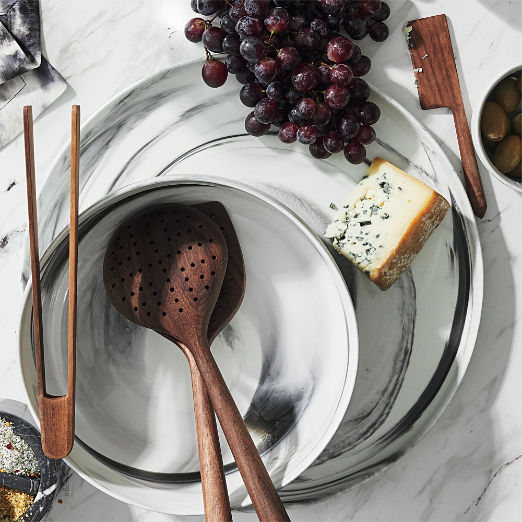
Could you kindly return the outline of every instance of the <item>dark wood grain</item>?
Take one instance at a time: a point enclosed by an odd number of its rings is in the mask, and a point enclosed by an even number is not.
[[[208,339],[210,318],[216,305],[227,269],[228,261],[227,243],[219,226],[203,213],[192,207],[174,204],[165,204],[143,210],[132,216],[120,226],[109,243],[104,262],[104,283],[112,303],[123,316],[134,322],[177,340],[190,350],[205,381],[209,395],[259,518],[263,521],[283,521],[289,519],[246,427],[211,353]],[[223,319],[227,324],[234,314],[229,311],[223,313]]]
[[[410,53],[418,88],[418,92],[421,106],[425,110],[443,107],[449,108],[453,114],[465,177],[466,190],[475,214],[479,217],[483,217],[487,209],[487,205],[466,116],[446,15],[439,15],[412,21],[408,25],[413,28],[409,34],[409,41]]]
[[[58,459],[66,457],[72,449],[74,441],[75,360],[76,340],[76,314],[77,298],[76,294],[77,264],[77,239],[79,176],[79,121],[80,115],[79,106],[73,106],[72,112],[71,143],[71,216],[69,254],[69,306],[68,329],[68,387],[66,395],[57,397],[48,394],[46,390],[41,296],[36,193],[32,107],[24,107],[23,113],[28,209],[33,301],[33,323],[37,373],[42,446],[44,452],[49,458]]]

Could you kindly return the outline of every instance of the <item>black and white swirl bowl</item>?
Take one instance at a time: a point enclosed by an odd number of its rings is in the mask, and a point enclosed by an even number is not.
[[[388,292],[381,292],[342,257],[334,255],[351,293],[356,311],[360,344],[358,372],[353,396],[342,423],[323,453],[301,476],[281,491],[282,498],[289,501],[310,500],[360,482],[397,459],[429,429],[448,403],[462,379],[473,350],[480,319],[483,289],[482,255],[475,220],[460,179],[435,139],[401,105],[374,87],[372,97],[381,109],[381,118],[375,126],[379,139],[367,149],[370,158],[380,156],[434,187],[452,204],[452,209],[408,270]],[[81,141],[81,209],[133,182],[188,172],[237,180],[267,192],[299,215],[320,236],[337,211],[330,209],[331,203],[340,208],[366,168],[347,164],[340,153],[325,160],[314,160],[303,145],[284,145],[272,134],[257,139],[245,134],[243,122],[248,110],[238,100],[239,85],[231,78],[221,90],[210,89],[200,81],[200,62],[168,69],[137,84],[108,103],[83,125]],[[53,166],[39,199],[40,242],[42,252],[67,224],[69,155],[66,146]],[[22,278],[25,285],[29,275],[27,248]]]

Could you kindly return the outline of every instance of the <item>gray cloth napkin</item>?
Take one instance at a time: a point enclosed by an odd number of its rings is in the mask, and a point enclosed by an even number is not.
[[[0,0],[0,150],[4,146],[22,131],[22,109],[24,105],[32,105],[34,119],[43,111],[66,90],[67,84],[61,75],[41,56],[39,1],[35,0]]]

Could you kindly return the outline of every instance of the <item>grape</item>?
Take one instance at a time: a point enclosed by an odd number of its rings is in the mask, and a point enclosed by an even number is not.
[[[344,107],[348,102],[349,98],[349,94],[346,88],[340,85],[332,84],[325,90],[324,97],[325,101],[331,108],[336,109],[340,109]]]
[[[348,65],[342,64],[337,64],[332,67],[330,74],[330,82],[339,85],[346,86],[352,81],[353,77],[352,69]]]
[[[325,39],[327,38],[330,32],[330,27],[328,23],[322,19],[316,17],[310,24],[310,30],[317,34],[320,38]]]
[[[366,56],[361,56],[360,60],[356,63],[351,66],[354,76],[360,77],[366,75],[370,71],[371,67],[371,60]]]
[[[232,74],[236,74],[238,73],[248,71],[245,60],[240,56],[229,55],[225,60],[225,62],[228,72]]]
[[[243,104],[248,107],[254,107],[260,100],[264,98],[264,95],[262,87],[259,83],[247,83],[241,88],[240,93],[240,99]]]
[[[221,61],[212,59],[205,62],[202,68],[202,77],[205,83],[212,88],[216,88],[222,86],[225,82],[227,78],[228,74],[227,68],[225,64]]]
[[[241,72],[236,74],[236,79],[239,83],[244,84],[250,83],[255,81],[255,76],[249,71],[244,71],[246,72]]]
[[[344,0],[319,0],[320,5],[323,11],[328,14],[335,15],[341,11],[344,7]]]
[[[347,64],[352,65],[357,63],[360,59],[362,55],[360,47],[358,45],[354,45],[353,49],[353,53],[350,59],[346,61]]]
[[[285,110],[280,110],[279,113],[278,117],[271,124],[277,127],[280,127],[283,123],[288,122],[288,115]]]
[[[351,57],[353,53],[353,44],[349,39],[342,36],[331,39],[328,43],[327,48],[327,55],[330,60],[336,63],[343,63]]]
[[[365,125],[372,125],[378,121],[380,117],[380,109],[375,103],[371,102],[363,102],[359,107],[356,114],[359,122]]]
[[[192,0],[191,5],[192,9],[196,12],[206,16],[213,14],[224,6],[224,0]]]
[[[342,137],[339,132],[330,131],[324,136],[323,143],[324,147],[328,152],[332,153],[336,153],[341,151],[344,146],[344,142]]]
[[[297,125],[304,125],[306,122],[302,117],[298,115],[295,109],[294,108],[289,111],[288,116],[289,121]]]
[[[303,125],[298,128],[297,134],[297,138],[299,142],[308,145],[314,143],[318,137],[318,132],[315,126],[311,125]]]
[[[275,102],[266,98],[264,98],[255,105],[254,112],[255,117],[258,121],[262,123],[269,124],[276,119],[279,115],[279,108]]]
[[[206,29],[203,34],[202,38],[204,46],[209,50],[217,53],[222,52],[222,43],[224,38],[226,34],[221,28],[211,26]]]
[[[323,64],[319,65],[318,69],[320,73],[320,78],[318,84],[318,85],[324,89],[325,88],[331,83],[330,80],[330,75],[331,67],[326,64]]]
[[[381,8],[381,0],[361,0],[359,4],[359,11],[363,14],[371,17],[378,13]]]
[[[266,46],[258,37],[249,36],[244,38],[240,45],[240,52],[243,57],[248,61],[257,61],[261,59],[265,56],[266,52]]]
[[[361,40],[365,37],[368,32],[368,25],[366,19],[357,17],[350,17],[343,22],[343,26],[349,36],[355,40]]]
[[[372,143],[375,139],[376,135],[375,130],[371,126],[365,125],[361,125],[359,130],[355,138],[358,142],[364,145],[368,145]]]
[[[287,31],[289,24],[289,18],[288,13],[286,9],[280,7],[276,7],[270,11],[267,17],[265,18],[264,23],[267,30],[272,33],[281,33]]]
[[[281,68],[285,71],[290,71],[294,68],[301,63],[301,58],[299,53],[296,48],[292,47],[283,47],[278,51],[277,55],[277,59],[279,60]]]
[[[229,13],[225,13],[221,18],[220,21],[220,25],[223,30],[228,34],[234,34],[235,32],[235,28],[236,22],[227,14]]]
[[[244,7],[244,2],[240,2],[230,7],[228,13],[231,19],[235,22],[239,21],[239,19],[247,15],[247,13]]]
[[[313,116],[313,123],[317,126],[323,126],[327,125],[330,121],[331,117],[331,111],[328,105],[324,102],[320,102],[315,105],[315,110]]]
[[[313,89],[317,84],[320,78],[320,74],[317,68],[310,64],[306,63],[302,63],[293,69],[291,77],[293,86],[296,90],[304,92]]]
[[[369,32],[370,36],[374,41],[381,42],[388,38],[389,32],[387,25],[385,23],[378,21],[372,23],[369,27]]]
[[[360,78],[354,78],[348,86],[348,89],[351,99],[363,101],[367,99],[370,94],[370,90],[368,85],[365,81]]]
[[[389,17],[390,13],[390,8],[388,4],[384,2],[381,2],[381,6],[380,9],[371,17],[376,21],[383,21],[387,19]]]
[[[339,132],[341,136],[344,141],[348,141],[355,138],[360,128],[360,125],[356,118],[353,114],[345,114],[342,118],[339,125]]]
[[[297,137],[297,132],[299,128],[295,123],[289,122],[285,122],[287,123],[282,124],[278,132],[278,136],[280,140],[284,143],[292,143],[296,141]]]
[[[320,50],[320,39],[318,35],[310,29],[303,26],[298,32],[295,40],[298,47],[302,50],[308,53],[314,53]]]
[[[316,109],[316,105],[314,101],[310,98],[304,97],[306,98],[301,98],[294,108],[298,116],[300,116],[303,120],[308,121],[312,120]]]
[[[245,17],[240,18],[235,27],[236,32],[243,38],[247,36],[260,36],[263,31],[263,27],[262,23],[259,19],[248,16],[243,16]]]
[[[254,73],[257,79],[262,83],[268,84],[273,81],[279,72],[279,65],[276,59],[268,57],[263,59],[256,63]]]
[[[240,55],[240,50],[239,52],[240,44],[240,37],[236,34],[229,34],[223,39],[222,46],[223,52],[232,55]]]
[[[270,128],[270,124],[264,124],[258,121],[255,117],[254,112],[251,112],[245,120],[245,130],[250,134],[254,136],[261,136],[267,133]]]
[[[353,164],[359,164],[363,162],[366,157],[366,150],[364,146],[358,142],[354,141],[354,142],[349,143],[345,146],[344,150],[344,154],[347,161]]]
[[[289,29],[292,31],[298,31],[298,30],[306,25],[306,20],[301,16],[291,16],[289,22]]]
[[[324,145],[324,137],[318,137],[315,143],[311,144],[309,147],[310,154],[315,158],[320,159],[325,159],[331,156],[331,152],[327,151]]]
[[[267,14],[269,10],[269,6],[267,0],[244,0],[244,7],[246,12],[250,15],[255,17],[262,18]]]
[[[330,27],[333,31],[338,32],[340,28],[341,23],[341,19],[334,15],[329,15],[325,18]]]
[[[285,93],[285,98],[287,102],[291,105],[295,105],[303,95],[300,92],[293,88],[288,88],[286,92]]]
[[[201,41],[203,33],[205,30],[205,21],[200,18],[192,18],[186,25],[184,31],[185,37],[190,41],[195,43]]]
[[[267,86],[266,91],[266,96],[273,101],[279,104],[283,104],[285,101],[285,89],[282,83],[278,81],[274,81]]]

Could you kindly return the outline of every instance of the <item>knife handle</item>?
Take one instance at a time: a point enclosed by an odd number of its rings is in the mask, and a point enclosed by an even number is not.
[[[479,172],[471,136],[465,112],[463,105],[459,105],[452,109],[464,172],[466,189],[471,205],[476,216],[482,218],[485,214],[487,207],[484,191]]]

